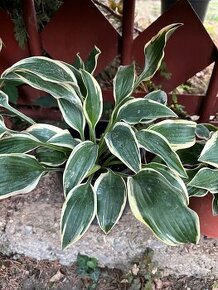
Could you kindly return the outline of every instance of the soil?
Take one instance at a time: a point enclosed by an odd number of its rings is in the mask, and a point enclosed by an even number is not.
[[[57,290],[126,290],[159,290],[163,289],[168,290],[180,290],[184,289],[195,290],[217,290],[218,284],[214,277],[174,276],[161,277],[161,272],[156,269],[151,271],[144,266],[135,264],[130,271],[124,272],[118,269],[100,268],[96,267],[93,272],[100,273],[99,278],[95,279],[90,273],[81,273],[81,270],[76,263],[70,266],[63,266],[56,261],[52,262],[44,261],[39,261],[22,256],[18,257],[16,255],[12,257],[2,256],[1,254],[0,259],[0,290],[46,290],[50,289]]]

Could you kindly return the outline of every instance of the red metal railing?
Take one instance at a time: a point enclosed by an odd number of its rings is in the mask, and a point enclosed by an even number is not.
[[[98,72],[101,72],[119,53],[121,56],[121,64],[128,64],[135,60],[139,64],[143,65],[143,50],[144,44],[164,26],[174,22],[180,22],[185,24],[176,32],[168,43],[164,60],[172,76],[170,80],[163,78],[160,74],[156,74],[153,80],[155,84],[160,85],[168,93],[179,85],[204,68],[213,62],[215,63],[206,96],[179,96],[178,99],[180,103],[185,105],[187,111],[191,114],[195,114],[200,115],[200,120],[204,122],[208,121],[210,116],[215,114],[218,110],[217,94],[218,90],[218,54],[216,46],[210,38],[200,21],[186,0],[181,0],[171,9],[161,16],[135,39],[133,39],[135,0],[124,0],[122,24],[122,37],[118,33],[96,7],[91,0],[82,0],[78,1],[66,0],[40,34],[37,29],[36,13],[33,0],[22,0],[23,13],[25,25],[28,35],[28,47],[23,50],[18,45],[14,38],[12,24],[8,14],[4,11],[0,11],[0,22],[4,28],[0,35],[5,45],[0,55],[0,69],[3,70],[16,61],[29,55],[40,55],[44,49],[51,57],[63,60],[68,62],[72,62],[77,52],[80,52],[82,58],[86,58],[94,45],[98,46],[102,52],[98,67]],[[53,114],[47,109],[40,109],[33,107],[27,110],[26,106],[38,98],[40,94],[36,91],[29,88],[24,87],[21,92],[21,96],[19,100],[22,109],[32,115],[43,118],[46,110],[47,117],[51,118],[58,118],[58,113]],[[105,100],[112,100],[112,91],[105,91],[104,96]]]

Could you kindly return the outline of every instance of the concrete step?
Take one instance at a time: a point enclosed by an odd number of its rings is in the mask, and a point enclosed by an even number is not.
[[[128,269],[129,264],[141,258],[147,247],[154,249],[154,259],[158,264],[160,268],[164,269],[164,274],[190,275],[217,275],[218,271],[218,240],[201,238],[199,245],[187,245],[176,247],[170,247],[157,240],[150,231],[142,224],[135,219],[129,210],[126,211],[122,218],[109,235],[105,236],[96,223],[92,225],[83,238],[63,252],[60,247],[60,241],[59,226],[62,204],[64,199],[62,189],[55,173],[44,176],[35,190],[28,194],[16,196],[5,200],[0,200],[0,251],[4,254],[12,254],[10,253],[22,254],[33,258],[40,259],[58,260],[63,264],[69,264],[75,261],[78,253],[97,258],[101,266],[116,267],[123,269]]]

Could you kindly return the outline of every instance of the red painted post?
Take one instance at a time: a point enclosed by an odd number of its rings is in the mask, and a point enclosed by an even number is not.
[[[132,61],[132,54],[133,40],[134,24],[135,4],[135,0],[127,0],[123,1],[123,12],[122,27],[122,31],[121,50],[121,64],[123,65],[127,65],[131,63]]]
[[[218,90],[218,52],[217,52],[215,60],[215,62],[213,70],[206,95],[203,99],[203,101],[200,110],[200,115],[199,122],[208,122],[211,114],[217,112],[214,112],[215,108],[216,108],[216,104],[218,101],[218,96],[217,98]]]
[[[40,39],[38,30],[37,25],[36,11],[35,10],[34,0],[22,0],[22,4],[23,14],[24,21],[28,36],[28,44],[29,50],[31,55],[41,55],[42,53],[41,41]]]

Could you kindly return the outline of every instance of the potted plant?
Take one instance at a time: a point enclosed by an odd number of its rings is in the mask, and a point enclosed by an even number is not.
[[[133,99],[132,94],[142,81],[149,81],[158,69],[163,58],[165,45],[170,36],[181,24],[172,24],[165,27],[145,45],[144,51],[145,57],[145,65],[141,73],[137,77],[134,65],[120,66],[114,79],[114,107],[106,129],[100,136],[96,136],[96,126],[101,118],[103,107],[102,93],[99,85],[93,76],[100,51],[96,47],[85,64],[78,55],[77,63],[73,66],[63,62],[43,57],[32,57],[21,60],[3,72],[1,77],[2,81],[9,80],[18,81],[49,93],[56,99],[64,120],[68,125],[79,133],[79,138],[74,138],[67,129],[62,129],[52,125],[44,124],[37,124],[31,119],[11,107],[8,101],[8,97],[4,92],[0,92],[0,105],[29,122],[30,126],[21,132],[11,130],[6,127],[2,118],[0,124],[1,133],[0,144],[0,199],[18,194],[29,192],[36,187],[40,178],[48,172],[63,171],[63,187],[65,200],[63,206],[61,217],[61,234],[62,248],[67,247],[81,238],[87,230],[96,216],[101,229],[108,234],[119,220],[128,201],[132,212],[137,219],[148,226],[159,239],[170,245],[175,245],[185,243],[197,243],[200,235],[199,228],[199,220],[197,214],[188,207],[189,200],[188,191],[184,181],[189,178],[177,152],[193,146],[196,141],[195,135],[196,123],[188,120],[180,120],[174,112],[166,106],[167,96],[163,91],[159,90],[151,92],[141,98]],[[86,125],[88,129],[88,136],[83,133]]]
[[[198,139],[192,151],[192,153],[187,159],[187,152],[180,152],[185,159],[187,163],[191,166],[187,172],[190,178],[188,184],[188,188],[190,199],[190,207],[196,211],[199,216],[200,220],[200,225],[201,233],[208,237],[213,238],[218,238],[218,166],[218,128],[212,125],[208,124],[198,124],[196,130],[197,137]]]

